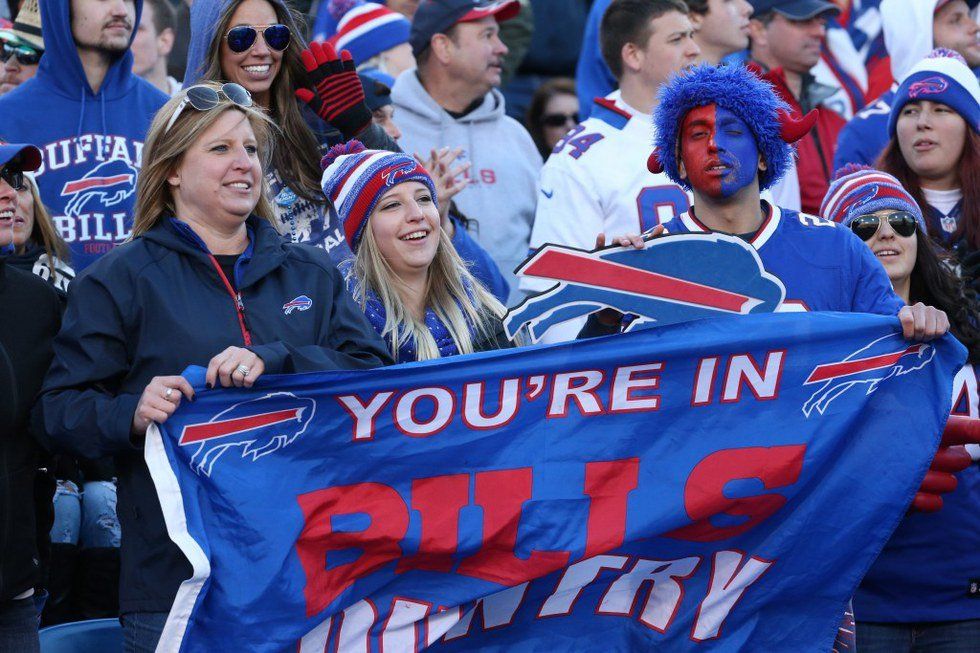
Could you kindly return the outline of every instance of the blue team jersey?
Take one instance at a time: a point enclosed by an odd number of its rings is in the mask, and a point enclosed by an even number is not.
[[[780,279],[786,288],[785,310],[856,312],[889,315],[896,315],[904,303],[895,293],[884,269],[865,244],[849,230],[836,223],[762,202],[766,218],[754,235],[747,239],[757,251],[766,270]],[[664,224],[670,234],[710,232],[697,218],[693,209]]]
[[[853,600],[857,621],[903,623],[980,619],[980,467],[975,461],[972,466],[957,475],[957,489],[943,497],[943,509],[936,513],[911,513],[905,517],[863,580]],[[980,402],[978,398],[978,367],[968,364],[955,376],[953,384],[951,414],[980,418]],[[976,461],[978,457],[975,448],[971,453]]]

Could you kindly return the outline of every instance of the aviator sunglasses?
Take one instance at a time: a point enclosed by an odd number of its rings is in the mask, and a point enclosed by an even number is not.
[[[20,191],[25,188],[24,173],[22,170],[9,166],[4,166],[0,171],[0,178],[8,184],[14,191]]]
[[[164,133],[168,132],[188,104],[196,110],[201,112],[211,110],[219,104],[222,96],[236,105],[245,108],[252,107],[252,98],[249,92],[239,84],[233,83],[226,83],[217,88],[206,85],[196,85],[188,88],[185,96],[178,105],[166,126]]]
[[[849,224],[853,232],[863,241],[867,241],[876,235],[882,223],[886,219],[893,230],[902,237],[910,237],[916,232],[916,217],[907,211],[896,211],[886,215],[880,216],[872,214],[860,215]]]
[[[41,57],[42,53],[30,48],[23,46],[12,45],[4,41],[0,50],[0,61],[6,63],[12,55],[19,64],[27,66],[38,64]]]
[[[255,26],[247,25],[239,25],[229,30],[225,36],[229,49],[236,54],[244,53],[254,45],[260,30],[266,43],[270,49],[281,52],[288,47],[291,35],[289,27],[281,24]]]

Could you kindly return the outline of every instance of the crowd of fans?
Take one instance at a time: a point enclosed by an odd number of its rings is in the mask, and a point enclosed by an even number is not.
[[[898,313],[917,336],[949,330],[968,347],[970,362],[954,383],[953,412],[979,417],[976,364],[980,362],[980,27],[976,0],[320,0],[10,0],[0,30],[0,481],[0,575],[0,650],[37,651],[37,626],[119,615],[129,651],[152,651],[189,565],[169,538],[141,448],[149,423],[164,421],[196,392],[179,374],[189,364],[207,366],[208,387],[251,386],[261,374],[372,367],[513,346],[500,327],[507,308],[551,284],[513,275],[530,250],[548,242],[590,249],[609,240],[642,248],[647,237],[710,229],[746,238],[773,274],[781,265],[809,271],[798,287],[786,284],[799,309]],[[939,651],[943,641],[980,651],[980,471],[974,463],[939,515],[909,515],[855,596],[860,651]],[[752,127],[757,160],[734,202],[724,189],[713,192],[680,162],[693,145],[683,140],[697,84],[735,89],[716,111]],[[803,248],[793,235],[773,236],[776,221],[797,214],[836,223],[834,236]],[[625,320],[608,312],[550,330],[546,343],[618,331]],[[758,140],[759,129],[780,132],[778,143]]]

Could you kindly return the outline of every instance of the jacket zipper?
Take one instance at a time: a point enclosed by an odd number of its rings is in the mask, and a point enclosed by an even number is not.
[[[235,305],[236,312],[245,346],[250,346],[252,343],[252,339],[246,323],[245,309],[242,298],[241,293],[235,291],[214,256],[209,254],[209,258],[218,274],[226,289],[232,298]]]

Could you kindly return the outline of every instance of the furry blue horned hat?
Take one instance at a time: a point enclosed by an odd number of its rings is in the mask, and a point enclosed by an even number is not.
[[[767,169],[759,173],[760,190],[769,188],[784,175],[790,165],[792,153],[790,145],[811,129],[817,117],[815,111],[798,120],[791,116],[789,106],[778,97],[771,86],[743,66],[714,66],[702,64],[673,76],[659,91],[659,104],[654,113],[655,137],[654,150],[647,165],[652,173],[665,172],[671,180],[690,191],[690,182],[679,175],[678,157],[679,131],[684,118],[689,111],[697,107],[715,104],[732,112],[747,124],[753,133],[759,150],[767,163]]]

